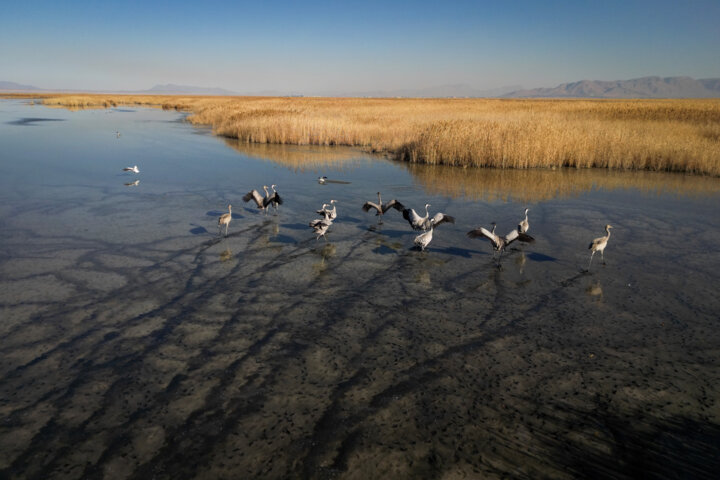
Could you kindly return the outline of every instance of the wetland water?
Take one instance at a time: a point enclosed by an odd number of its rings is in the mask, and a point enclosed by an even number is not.
[[[678,175],[592,171],[480,171],[399,164],[351,150],[237,144],[188,125],[179,113],[139,109],[69,111],[0,100],[0,478],[579,478],[714,478],[720,466],[720,213],[720,180]],[[359,208],[378,191],[419,211],[425,203],[458,219],[439,226],[426,252],[411,250],[415,234],[397,211],[388,212],[382,224]],[[501,234],[517,225],[527,205],[534,244],[513,246],[496,269],[489,242],[466,238],[467,230],[496,221]],[[248,190],[275,183],[285,202],[277,215],[263,215],[240,199]],[[325,240],[316,241],[307,224],[321,204],[337,198],[338,217]],[[614,226],[603,266],[598,255],[587,274],[588,242],[602,235],[606,223]],[[234,205],[228,238],[217,237],[217,218]],[[319,185],[318,175],[351,183]],[[137,164],[140,174],[125,174],[120,169]]]

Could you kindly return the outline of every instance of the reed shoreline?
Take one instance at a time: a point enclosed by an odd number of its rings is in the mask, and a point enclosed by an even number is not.
[[[122,105],[144,106],[189,112],[188,122],[210,126],[216,135],[236,139],[240,142],[307,145],[345,145],[387,155],[398,160],[421,164],[524,169],[561,167],[664,171],[720,176],[720,99],[628,100],[546,99],[422,99],[400,98],[230,97],[82,94],[15,94],[2,97],[32,98],[47,106],[75,109],[112,107]]]

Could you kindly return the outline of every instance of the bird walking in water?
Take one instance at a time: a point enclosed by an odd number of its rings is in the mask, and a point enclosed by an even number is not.
[[[416,237],[414,241],[414,245],[420,248],[422,252],[429,244],[432,240],[434,227],[435,225],[435,221],[432,217],[430,220],[430,226],[428,230],[420,234]]]
[[[226,229],[225,233],[226,237],[228,233],[228,227],[232,217],[231,205],[228,205],[228,208],[229,212],[220,216],[218,221],[218,225],[219,233],[220,235],[221,228],[224,224]]]
[[[252,199],[256,204],[258,209],[265,211],[267,206],[270,201],[270,196],[268,190],[268,188],[265,184],[262,188],[265,193],[264,198],[255,188],[243,196],[243,201],[248,202]]]
[[[528,214],[529,208],[525,208],[525,217],[518,225],[518,231],[521,233],[526,234],[529,229],[529,225]]]
[[[403,205],[395,199],[390,200],[384,204],[382,203],[381,194],[380,192],[377,192],[378,198],[378,202],[377,204],[370,201],[365,202],[362,208],[364,212],[369,212],[373,207],[376,211],[376,216],[381,216],[380,222],[382,221],[382,217],[391,207],[401,212],[405,209]]]
[[[587,270],[589,271],[592,261],[593,257],[596,252],[600,252],[602,258],[603,264],[605,264],[604,257],[604,250],[606,247],[610,237],[610,231],[613,227],[609,224],[605,226],[606,236],[595,238],[589,245],[589,250],[591,250],[591,255]]]
[[[123,168],[123,171],[135,173],[139,173],[139,170],[136,164],[132,167],[127,167]]]
[[[520,233],[519,229],[514,229],[505,236],[500,236],[495,233],[496,227],[496,223],[492,222],[493,227],[491,231],[488,230],[482,227],[469,231],[466,235],[470,238],[478,238],[483,237],[488,239],[492,243],[494,252],[493,253],[493,257],[497,251],[499,252],[498,263],[499,264],[502,254],[508,245],[517,240],[529,243],[535,240],[534,238],[524,233]]]

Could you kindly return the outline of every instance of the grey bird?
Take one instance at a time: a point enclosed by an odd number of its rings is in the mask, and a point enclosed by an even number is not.
[[[248,202],[252,199],[256,204],[258,209],[265,211],[267,206],[266,199],[269,203],[269,197],[268,187],[264,185],[262,188],[266,194],[264,198],[258,191],[254,189],[249,192],[243,196],[243,201]]]
[[[610,237],[610,231],[613,227],[609,224],[605,226],[606,236],[595,238],[589,245],[589,250],[591,250],[591,255],[590,260],[588,266],[588,271],[591,265],[593,257],[596,252],[600,252],[602,258],[603,264],[605,264],[604,257],[604,250],[606,247]]]
[[[219,234],[222,226],[223,224],[226,227],[225,236],[227,236],[229,223],[232,219],[232,216],[231,205],[228,205],[228,208],[229,212],[220,216],[218,220],[218,224]]]
[[[430,226],[430,218],[428,210],[430,204],[425,204],[426,213],[424,217],[419,215],[414,209],[403,209],[403,218],[406,219],[414,230],[427,230]],[[455,218],[438,211],[432,218],[435,227],[443,223],[455,223]]]
[[[377,192],[378,200],[378,204],[370,201],[365,202],[362,208],[364,212],[369,212],[373,207],[376,211],[376,216],[381,216],[385,214],[389,209],[393,208],[401,212],[405,209],[403,205],[395,199],[393,199],[383,204],[380,192]]]
[[[495,233],[496,227],[496,223],[492,222],[493,227],[491,231],[488,230],[482,227],[472,230],[467,233],[467,236],[471,238],[479,238],[483,237],[488,239],[492,243],[494,252],[499,252],[500,254],[499,261],[507,246],[516,240],[518,240],[529,243],[534,241],[534,238],[524,233],[519,232],[519,229],[514,229],[504,236],[500,236]]]
[[[529,208],[525,208],[525,217],[518,225],[518,231],[521,233],[526,233],[529,229],[529,225],[528,214]]]
[[[337,210],[335,204],[338,200],[331,199],[329,204],[323,204],[323,207],[319,210],[316,212],[323,215],[331,219],[331,220],[335,220],[337,217]],[[327,208],[328,206],[332,206],[333,208],[329,210]]]
[[[431,218],[429,222],[430,226],[428,230],[420,234],[416,237],[414,241],[414,245],[418,247],[423,251],[429,244],[432,240],[435,223],[434,219]]]

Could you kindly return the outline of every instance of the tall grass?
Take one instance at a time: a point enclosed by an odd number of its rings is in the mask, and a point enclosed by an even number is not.
[[[388,153],[398,159],[414,163],[510,168],[559,167],[630,169],[689,172],[720,176],[720,100],[535,100],[465,99],[383,99],[227,97],[88,95],[79,96],[63,95],[43,99],[44,104],[76,108],[103,107],[118,105],[147,105],[190,112],[189,122],[212,126],[215,133],[241,142],[310,145],[345,145],[362,147],[371,151]]]

